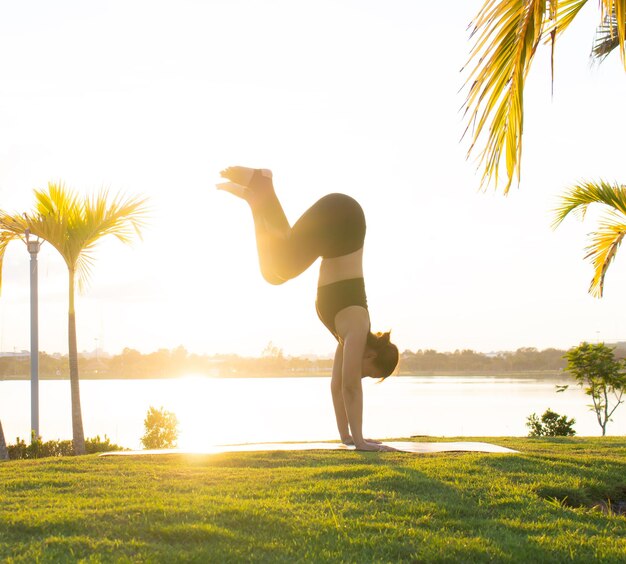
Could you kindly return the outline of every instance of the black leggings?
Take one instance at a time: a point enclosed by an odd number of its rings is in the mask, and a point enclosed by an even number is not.
[[[291,228],[272,187],[264,191],[262,200],[250,203],[253,214],[259,262],[262,275],[269,283],[277,285],[294,278],[306,270],[318,257],[333,258],[345,255],[356,251],[363,247],[366,229],[365,218],[361,207],[356,200],[346,195],[336,193],[325,196],[312,205]]]

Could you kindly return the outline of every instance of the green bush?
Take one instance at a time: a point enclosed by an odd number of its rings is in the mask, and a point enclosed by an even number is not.
[[[102,440],[98,434],[95,438],[88,438],[85,440],[86,454],[91,454],[103,452],[118,451],[125,450],[124,448],[116,444],[110,442],[110,440],[106,434]]]
[[[7,445],[10,460],[32,459],[50,457],[69,456],[73,456],[73,446],[71,440],[52,440],[44,442],[39,438],[33,438],[29,445],[17,436],[16,443]],[[87,454],[112,451],[123,450],[121,446],[111,443],[109,438],[105,435],[104,440],[98,436],[85,440]]]
[[[575,419],[569,419],[564,415],[560,415],[548,408],[540,418],[534,413],[528,417],[526,425],[530,430],[528,437],[541,437],[574,436],[576,433],[572,426],[575,424]]]
[[[174,448],[177,446],[178,432],[178,420],[175,414],[166,410],[162,406],[159,410],[151,406],[148,411],[144,421],[145,433],[141,440],[145,449],[161,449]]]

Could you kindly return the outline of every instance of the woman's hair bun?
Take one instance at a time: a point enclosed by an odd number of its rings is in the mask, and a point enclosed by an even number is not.
[[[377,333],[377,336],[381,344],[386,345],[390,342],[390,331],[388,331],[383,333],[381,332]]]
[[[374,364],[384,372],[383,379],[390,375],[396,369],[399,359],[399,352],[397,346],[390,341],[391,331],[379,332],[375,334],[369,333],[367,341],[367,345],[377,354],[374,360]]]

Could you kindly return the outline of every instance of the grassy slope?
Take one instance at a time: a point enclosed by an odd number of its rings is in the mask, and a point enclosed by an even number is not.
[[[128,457],[88,457],[0,463],[0,561],[14,562],[87,560],[92,561],[300,561],[486,561],[553,562],[564,561],[626,561],[626,518],[588,508],[595,501],[608,497],[626,499],[626,438],[566,438],[549,440],[525,439],[486,439],[522,451],[521,455],[454,454],[414,455],[402,453],[304,452],[242,453],[207,456]]]

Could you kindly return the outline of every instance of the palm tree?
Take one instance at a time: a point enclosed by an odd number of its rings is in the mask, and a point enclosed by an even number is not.
[[[98,241],[108,234],[125,243],[131,243],[134,234],[140,237],[147,213],[146,199],[125,197],[118,195],[110,199],[107,189],[92,197],[81,197],[61,184],[49,183],[47,191],[35,190],[36,205],[34,214],[12,215],[0,212],[0,274],[5,250],[10,241],[23,237],[26,232],[45,240],[61,254],[68,268],[69,279],[68,342],[72,410],[73,446],[75,454],[84,454],[85,446],[80,401],[75,306],[75,282],[83,290],[93,265],[93,252]]]
[[[591,236],[587,251],[586,259],[590,259],[594,268],[594,275],[589,288],[589,293],[599,298],[603,295],[605,275],[626,233],[626,186],[601,181],[596,183],[588,182],[581,183],[570,188],[568,192],[561,197],[561,204],[555,211],[554,227],[558,226],[571,212],[577,213],[583,219],[590,204],[602,204],[608,212],[600,221],[599,228]]]
[[[0,420],[0,460],[8,460],[9,458],[6,442],[1,422]]]
[[[464,136],[471,130],[471,140],[468,157],[477,150],[479,167],[483,169],[481,184],[484,188],[491,180],[498,185],[500,167],[504,158],[507,179],[504,188],[505,195],[516,178],[519,185],[524,113],[523,93],[525,81],[538,45],[542,41],[552,44],[552,63],[556,39],[567,29],[588,0],[487,0],[474,20],[471,33],[475,40],[467,65],[473,64],[467,79],[468,94],[464,105],[467,124]],[[619,47],[623,64],[626,70],[626,0],[599,0],[600,20],[591,57],[601,62],[610,52]]]

